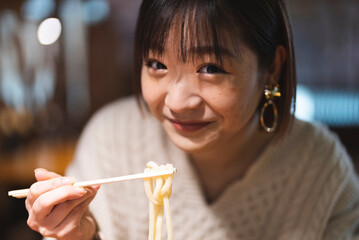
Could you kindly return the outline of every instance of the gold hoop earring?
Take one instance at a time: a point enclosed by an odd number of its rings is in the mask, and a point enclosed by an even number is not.
[[[264,93],[266,101],[262,107],[261,111],[260,118],[261,127],[268,133],[274,132],[276,130],[278,122],[278,112],[277,107],[274,101],[273,101],[276,97],[280,97],[281,95],[278,83],[272,87],[270,87],[267,85],[265,86]],[[264,115],[268,107],[272,107],[273,111],[273,122],[271,127],[267,125],[264,119]]]

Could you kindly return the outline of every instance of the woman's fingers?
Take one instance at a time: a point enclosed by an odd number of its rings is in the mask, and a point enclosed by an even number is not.
[[[48,180],[40,181],[35,183],[31,185],[26,201],[26,204],[32,205],[37,198],[41,195],[47,192],[66,185],[71,185],[75,182],[74,178],[70,177],[57,177],[59,178],[55,178]]]
[[[85,194],[82,198],[70,201],[67,201],[57,205],[48,216],[45,221],[54,222],[58,219],[64,219],[69,215],[72,210],[87,199],[90,198],[94,199],[93,198],[96,194],[98,189],[90,187],[86,189],[87,191],[86,196]]]
[[[77,199],[83,197],[86,193],[87,192],[84,188],[80,187],[74,187],[70,185],[66,185],[55,189],[48,192],[46,192],[38,197],[34,202],[31,208],[32,214],[40,221],[48,216],[52,211],[55,206],[61,203],[71,200]]]
[[[79,199],[67,201],[63,203],[57,205],[51,213],[45,218],[40,222],[33,221],[36,223],[33,229],[39,232],[44,236],[50,237],[54,237],[58,239],[87,239],[91,237],[96,228],[93,218],[90,222],[87,215],[85,216],[88,206],[95,196],[97,192],[98,188],[94,187],[87,188],[87,194]]]
[[[95,230],[95,225],[89,226],[88,227],[89,222],[86,219],[84,215],[87,210],[90,203],[93,199],[95,196],[95,194],[92,194],[84,201],[76,206],[67,216],[56,228],[55,230],[57,233],[59,238],[60,237],[76,239],[79,239],[80,236],[86,236],[86,234],[93,235],[93,234]]]
[[[71,177],[63,177],[53,172],[48,171],[45,169],[35,169],[35,176],[38,181],[31,186],[25,204],[29,213],[28,222],[29,227],[34,230],[40,232],[43,236],[54,237],[60,239],[83,239],[84,236],[92,236],[95,227],[93,219],[89,222],[84,214],[88,208],[88,206],[95,196],[99,186],[88,187],[86,188],[73,186],[75,179]]]
[[[59,177],[34,183],[30,188],[28,196],[25,202],[26,209],[29,213],[28,224],[31,228],[35,230],[51,212],[54,207],[59,204],[68,200],[76,199],[82,197],[87,191],[83,188],[73,187],[74,179],[69,177]]]
[[[59,239],[82,239],[80,236],[83,234],[79,231],[82,227],[78,226],[80,221],[83,216],[84,211],[80,211],[77,209],[82,209],[82,206],[86,206],[85,211],[86,211],[89,204],[92,200],[94,196],[89,193],[88,192],[85,196],[79,199],[66,202],[59,204],[55,209],[59,207],[63,209],[67,212],[67,215],[56,215],[52,213],[47,217],[40,221],[32,220],[28,221],[28,225],[34,230],[39,232],[42,236],[47,237],[51,237]],[[71,208],[71,210],[65,208],[67,207]],[[71,237],[70,235],[74,235],[76,237]],[[76,219],[70,219],[75,218]]]
[[[41,181],[48,180],[53,178],[62,177],[62,176],[56,173],[52,172],[49,171],[43,168],[38,168],[33,172],[35,172],[35,176],[37,180],[37,181]]]

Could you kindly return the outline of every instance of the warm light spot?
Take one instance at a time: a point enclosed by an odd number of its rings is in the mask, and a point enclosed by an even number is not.
[[[38,37],[39,42],[44,45],[48,45],[52,44],[57,41],[61,33],[62,28],[61,26],[61,22],[56,18],[48,18],[43,21],[39,26],[37,35]]]

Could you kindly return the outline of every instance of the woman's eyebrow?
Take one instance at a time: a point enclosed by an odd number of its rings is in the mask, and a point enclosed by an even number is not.
[[[191,47],[189,50],[190,53],[201,55],[216,55],[215,48],[216,47],[210,46],[197,46],[195,47]],[[219,46],[218,49],[221,55],[232,58],[236,58],[232,51],[229,50],[229,49],[222,46]]]

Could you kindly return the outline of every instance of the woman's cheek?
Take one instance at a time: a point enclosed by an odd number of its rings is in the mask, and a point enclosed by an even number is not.
[[[217,86],[216,88],[212,88],[211,91],[207,91],[206,94],[206,102],[208,102],[217,112],[222,113],[226,113],[230,112],[234,110],[241,104],[241,100],[239,98],[238,90],[232,87],[228,86]]]
[[[161,87],[155,80],[147,79],[143,79],[141,83],[142,91],[142,95],[149,109],[154,116],[158,118],[161,118],[161,106],[163,106],[163,99],[164,99],[163,95],[164,95]]]
[[[142,80],[141,83],[142,95],[146,103],[149,104],[151,95],[150,94],[150,85],[149,85],[147,80]]]
[[[143,97],[145,101],[148,105],[152,103],[153,102],[156,95],[156,85],[154,80],[149,76],[145,70],[142,70],[141,84],[142,94]]]
[[[245,117],[244,115],[249,114],[246,110],[249,104],[246,97],[246,94],[239,89],[235,87],[231,86],[226,86],[219,89],[223,89],[215,94],[212,94],[212,98],[209,98],[211,103],[211,108],[223,117],[224,122],[227,127],[234,127],[242,124],[238,123],[243,121]]]

